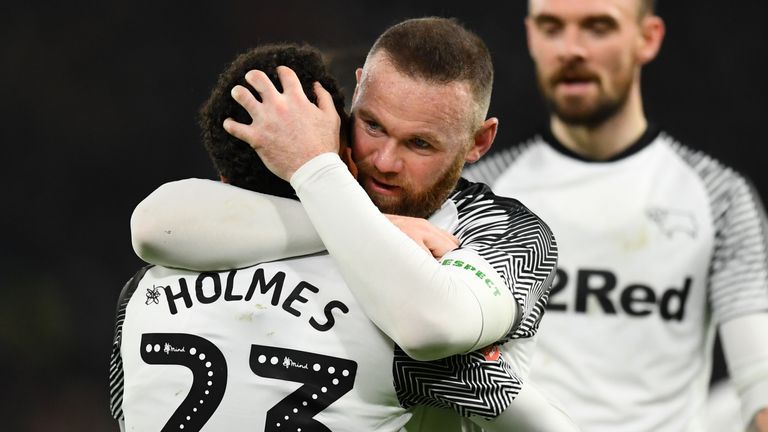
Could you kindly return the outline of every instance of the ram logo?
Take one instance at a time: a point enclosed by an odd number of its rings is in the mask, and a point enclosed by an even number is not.
[[[646,214],[659,228],[662,233],[670,239],[677,233],[687,235],[695,239],[698,233],[698,229],[696,221],[692,213],[685,211],[668,209],[656,208],[647,208]]]

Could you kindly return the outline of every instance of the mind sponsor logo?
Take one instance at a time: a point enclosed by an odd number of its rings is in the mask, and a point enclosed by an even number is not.
[[[308,371],[308,364],[299,364],[295,362],[289,357],[285,356],[283,361],[282,364],[286,369],[290,368],[294,368],[307,369]]]
[[[179,348],[174,347],[168,343],[164,344],[163,352],[167,355],[171,353],[184,353],[185,351],[185,347]]]

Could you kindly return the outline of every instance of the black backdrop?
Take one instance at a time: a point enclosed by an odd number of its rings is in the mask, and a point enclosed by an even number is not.
[[[141,264],[130,248],[128,222],[132,207],[156,186],[172,179],[215,176],[197,137],[194,115],[225,63],[238,53],[261,42],[305,41],[323,48],[333,58],[333,68],[351,96],[354,68],[362,63],[366,50],[385,27],[407,17],[430,15],[457,16],[486,40],[494,56],[497,79],[490,113],[502,119],[496,149],[514,143],[545,122],[546,116],[534,85],[533,70],[526,51],[523,25],[525,1],[445,3],[391,0],[379,3],[346,2],[250,1],[212,2],[171,0],[164,2],[66,2],[5,5],[0,22],[0,92],[3,192],[0,274],[0,414],[4,430],[37,431],[115,430],[107,411],[107,376],[115,303],[121,286]],[[643,72],[644,92],[648,115],[689,146],[703,149],[749,175],[765,197],[768,185],[761,131],[768,114],[767,92],[764,68],[768,38],[764,24],[768,3],[753,1],[726,6],[721,2],[661,1],[660,12],[669,26],[661,56]]]

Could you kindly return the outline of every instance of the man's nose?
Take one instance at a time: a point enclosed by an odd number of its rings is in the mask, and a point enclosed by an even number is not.
[[[577,27],[567,27],[564,32],[558,47],[558,56],[559,60],[566,63],[583,60],[588,56],[583,34]]]
[[[383,173],[397,173],[401,171],[403,166],[403,162],[399,151],[399,147],[397,142],[394,138],[390,138],[377,150],[373,162],[377,170]]]

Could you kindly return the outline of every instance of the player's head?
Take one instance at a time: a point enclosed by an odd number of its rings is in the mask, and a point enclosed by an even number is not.
[[[655,1],[648,0],[528,0],[529,11],[526,21],[529,49],[536,67],[538,84],[553,114],[567,124],[591,127],[600,125],[623,109],[631,98],[640,98],[640,68],[657,56],[664,34],[664,23],[655,13]]]
[[[452,19],[430,17],[404,21],[386,30],[373,45],[362,69],[356,70],[357,84],[352,104],[353,126],[353,155],[358,166],[360,183],[382,212],[422,217],[430,215],[441,205],[455,186],[465,161],[474,162],[488,150],[495,136],[498,122],[495,118],[486,120],[493,80],[493,67],[488,49],[479,37]]]
[[[341,145],[343,150],[347,143],[348,117],[344,110],[344,98],[335,80],[331,75],[319,51],[307,45],[281,44],[261,46],[239,55],[221,74],[215,87],[207,100],[200,109],[199,116],[203,144],[220,175],[230,184],[243,188],[279,196],[295,198],[295,193],[290,184],[270,172],[265,166],[254,150],[246,143],[227,133],[223,127],[224,120],[229,117],[239,122],[249,124],[251,119],[248,113],[231,96],[231,89],[237,85],[245,86],[259,99],[258,94],[244,78],[246,73],[254,68],[266,73],[279,91],[283,91],[275,69],[281,65],[287,66],[295,72],[302,84],[304,92],[312,102],[316,104],[316,96],[312,87],[312,82],[317,81],[332,95],[335,106],[341,118]]]

